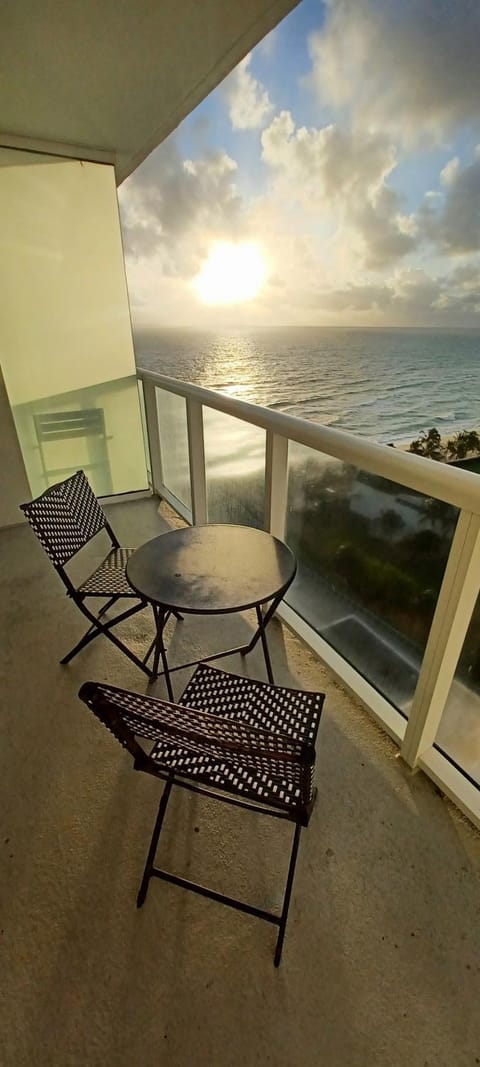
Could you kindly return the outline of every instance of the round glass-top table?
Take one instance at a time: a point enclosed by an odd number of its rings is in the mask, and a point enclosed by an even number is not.
[[[169,669],[163,637],[164,624],[171,613],[179,617],[184,614],[225,614],[255,608],[257,617],[257,629],[248,645],[227,650],[204,658],[203,662],[240,652],[247,653],[261,640],[269,680],[274,683],[265,629],[296,574],[296,560],[288,546],[268,533],[244,526],[210,524],[185,528],[162,534],[142,546],[131,555],[126,565],[126,575],[130,585],[140,597],[152,604],[156,625],[156,636],[144,662],[154,653],[152,678],[158,677],[159,661],[161,657],[169,696],[173,701],[173,693],[170,676],[171,671],[194,665],[197,661]]]

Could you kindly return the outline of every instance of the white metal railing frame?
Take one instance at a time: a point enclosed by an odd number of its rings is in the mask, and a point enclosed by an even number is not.
[[[282,539],[285,532],[288,479],[288,444],[292,441],[418,492],[456,507],[460,512],[426,647],[408,722],[288,605],[281,605],[281,616],[320,656],[342,681],[369,709],[400,746],[401,755],[411,769],[422,767],[480,827],[480,793],[434,747],[437,730],[450,690],[473,610],[480,591],[480,477],[476,474],[361,438],[351,434],[266,408],[148,370],[138,369],[137,374],[143,384],[153,491],[164,497],[187,520],[197,524],[207,522],[206,466],[203,427],[203,407],[211,408],[266,430],[265,469],[265,529]],[[174,496],[163,482],[160,438],[156,400],[156,388],[185,397],[192,505],[191,511]]]
[[[237,418],[277,435],[296,442],[419,492],[480,516],[480,483],[477,475],[444,463],[434,462],[403,450],[381,445],[348,432],[335,429],[266,408],[214,391],[151,371],[137,369],[137,376],[144,382],[146,403],[149,384]]]

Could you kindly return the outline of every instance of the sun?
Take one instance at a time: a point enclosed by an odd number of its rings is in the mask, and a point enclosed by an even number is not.
[[[241,303],[250,300],[256,296],[264,283],[267,275],[267,264],[263,253],[259,245],[253,242],[241,242],[237,243],[218,241],[210,249],[208,256],[194,282],[194,287],[201,301],[209,305],[224,305]]]

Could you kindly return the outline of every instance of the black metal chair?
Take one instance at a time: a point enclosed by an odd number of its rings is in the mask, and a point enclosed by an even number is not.
[[[125,568],[128,557],[135,550],[121,547],[83,471],[79,470],[72,476],[48,489],[37,498],[20,506],[67,589],[67,593],[90,623],[90,628],[60,663],[66,664],[93,639],[103,634],[150,677],[150,672],[146,666],[146,660],[142,661],[112,632],[112,628],[145,608],[147,603],[139,598],[126,579]],[[113,546],[103,561],[85,581],[75,587],[64,566],[101,530],[106,530]],[[105,622],[101,621],[106,611],[124,597],[136,601],[133,606]],[[108,599],[97,615],[86,605],[89,598]]]
[[[137,907],[143,906],[152,875],[277,925],[279,929],[274,959],[275,967],[280,963],[301,831],[308,824],[316,793],[313,784],[316,738],[325,694],[285,688],[240,677],[201,664],[195,671],[178,704],[134,693],[108,685],[86,682],[78,695],[134,758],[134,767],[165,781],[137,900]],[[158,868],[154,864],[160,834],[171,790],[173,785],[253,811],[292,821],[295,828],[282,909],[279,915],[224,895]],[[138,738],[146,739],[152,745],[149,751],[143,748]]]

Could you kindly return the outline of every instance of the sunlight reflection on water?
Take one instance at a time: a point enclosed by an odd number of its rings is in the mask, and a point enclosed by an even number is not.
[[[480,332],[471,330],[422,330],[306,328],[288,327],[217,334],[203,331],[157,330],[136,335],[136,358],[139,365],[258,404],[352,432],[382,442],[411,439],[435,423],[443,433],[479,425],[480,381]]]

